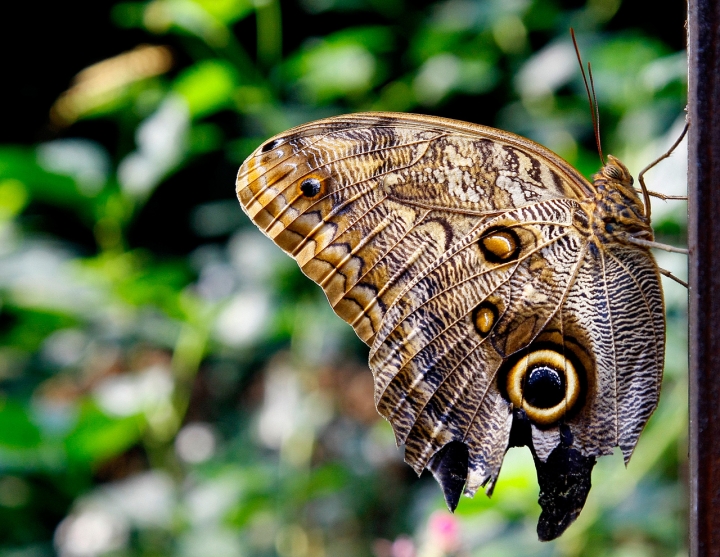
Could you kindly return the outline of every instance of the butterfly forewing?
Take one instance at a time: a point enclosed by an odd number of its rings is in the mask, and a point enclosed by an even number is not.
[[[360,337],[368,343],[378,328],[384,310],[399,292],[389,281],[399,282],[445,251],[453,237],[466,235],[477,220],[457,212],[457,218],[425,221],[428,210],[438,208],[479,213],[505,210],[535,200],[573,196],[585,186],[564,176],[561,159],[542,161],[511,141],[498,141],[494,129],[477,126],[462,126],[443,119],[432,119],[430,125],[416,117],[358,115],[306,125],[267,142],[246,161],[238,174],[238,196],[244,209],[260,228],[282,248],[296,258],[305,272],[322,285],[338,314],[354,326]],[[306,196],[301,188],[305,181],[316,181],[320,188],[314,196]],[[374,294],[384,286],[381,296]],[[370,305],[368,316],[363,312]]]

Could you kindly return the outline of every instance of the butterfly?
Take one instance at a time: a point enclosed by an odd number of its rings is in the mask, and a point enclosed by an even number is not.
[[[242,207],[259,229],[296,260],[303,272],[322,287],[333,309],[368,346],[377,411],[391,424],[398,444],[405,444],[405,460],[419,474],[427,467],[441,484],[449,510],[454,510],[462,493],[472,497],[482,486],[490,496],[509,446],[527,445],[533,454],[540,486],[538,536],[545,541],[559,536],[578,515],[586,499],[596,458],[620,449],[627,463],[658,401],[664,361],[665,325],[660,271],[648,247],[654,245],[648,208],[634,188],[629,170],[611,155],[591,182],[555,153],[528,139],[498,129],[436,117],[395,113],[361,113],[311,122],[271,138],[250,155],[238,171],[237,194]]]

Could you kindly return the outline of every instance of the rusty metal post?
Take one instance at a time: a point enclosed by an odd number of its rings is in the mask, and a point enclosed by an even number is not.
[[[695,557],[720,556],[720,0],[689,0],[688,35],[689,77],[689,155],[688,178],[689,212],[689,244],[690,398],[690,556]]]

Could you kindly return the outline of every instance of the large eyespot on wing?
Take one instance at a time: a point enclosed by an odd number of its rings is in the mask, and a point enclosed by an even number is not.
[[[545,347],[530,350],[511,365],[504,380],[507,394],[514,407],[524,410],[531,423],[543,426],[555,424],[573,410],[580,397],[582,389],[582,373],[568,356],[561,350]]]
[[[620,447],[627,463],[633,451],[641,431],[657,405],[664,357],[664,316],[661,289],[656,267],[649,253],[642,249],[616,245],[609,249],[589,249],[563,306],[547,327],[541,338],[560,346],[563,353],[574,355],[584,372],[585,387],[582,399],[571,414],[563,417],[570,441],[566,444],[588,458],[611,454],[616,446]],[[559,427],[545,427],[534,423],[532,434],[533,445],[539,458],[544,462],[560,441]]]

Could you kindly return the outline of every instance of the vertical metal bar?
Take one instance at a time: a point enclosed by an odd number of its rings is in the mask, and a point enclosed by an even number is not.
[[[688,169],[690,277],[689,302],[690,337],[690,461],[691,483],[690,520],[690,556],[695,557],[720,556],[720,2],[716,0],[689,0],[688,35],[689,77],[689,162]]]

